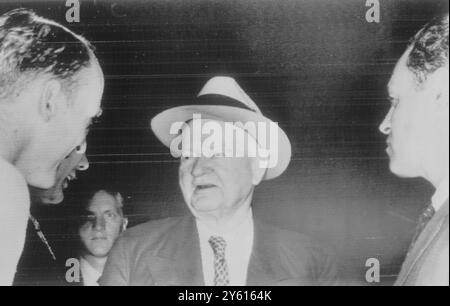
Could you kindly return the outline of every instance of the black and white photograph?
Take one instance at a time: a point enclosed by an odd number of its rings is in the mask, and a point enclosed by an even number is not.
[[[176,288],[168,300],[209,304],[215,301],[277,302],[276,287],[321,286],[449,286],[449,1],[441,0],[0,0],[0,286],[159,286]]]

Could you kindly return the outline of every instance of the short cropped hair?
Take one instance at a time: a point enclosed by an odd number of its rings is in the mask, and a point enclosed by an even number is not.
[[[86,204],[86,208],[88,208],[92,201],[95,196],[100,193],[104,193],[114,198],[116,203],[116,210],[123,219],[125,216],[123,209],[124,211],[124,201],[123,197],[120,192],[113,191],[105,189],[101,189],[97,191],[93,193],[92,193],[89,199]]]
[[[411,39],[410,43],[411,51],[407,60],[407,67],[415,74],[418,85],[422,85],[427,79],[427,77],[439,69],[448,65],[449,51],[449,14],[443,16],[437,17],[426,25]]]
[[[75,76],[82,68],[90,65],[94,50],[88,41],[81,36],[75,34],[65,27],[55,22],[38,16],[32,10],[24,9],[17,9],[0,16],[0,98],[4,98],[21,89],[25,81],[42,73],[48,73],[62,80],[63,88],[69,90],[76,82]]]

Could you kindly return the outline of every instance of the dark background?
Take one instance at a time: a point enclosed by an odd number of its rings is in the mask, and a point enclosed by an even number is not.
[[[380,260],[384,284],[390,284],[395,280],[414,230],[416,218],[434,191],[423,180],[399,179],[390,174],[385,151],[385,138],[378,132],[378,126],[388,109],[385,88],[396,61],[404,51],[408,40],[434,15],[448,11],[448,0],[381,0],[381,20],[380,24],[367,22],[365,0],[253,0],[201,1],[195,0],[159,1],[81,1],[81,23],[69,25],[65,19],[65,1],[0,1],[0,13],[19,7],[33,8],[42,15],[60,22],[90,40],[95,46],[106,77],[102,122],[93,129],[89,137],[88,155],[92,167],[70,186],[64,203],[59,206],[33,208],[56,251],[63,258],[72,252],[75,239],[68,225],[84,195],[93,189],[108,187],[123,192],[127,202],[126,210],[133,225],[149,220],[185,214],[186,210],[178,186],[177,163],[149,130],[149,119],[167,107],[189,103],[209,78],[218,74],[234,75],[267,116],[278,122],[290,137],[293,147],[293,157],[290,167],[282,177],[262,184],[256,191],[255,212],[258,217],[281,227],[309,234],[333,246],[338,254],[343,279],[351,284],[365,284],[365,260],[374,257]]]

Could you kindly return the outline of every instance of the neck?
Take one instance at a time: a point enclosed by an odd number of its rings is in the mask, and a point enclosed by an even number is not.
[[[83,255],[83,257],[93,268],[101,274],[103,273],[103,270],[107,260],[107,257],[96,257],[92,255],[88,254]]]
[[[447,179],[449,178],[449,154],[446,154],[446,157],[444,158],[439,162],[435,162],[433,167],[434,168],[425,175],[425,179],[429,181],[434,187],[435,189],[439,188],[442,183]]]
[[[219,216],[215,215],[202,216],[201,218],[198,218],[199,221],[211,230],[218,233],[228,233],[232,231],[246,220],[251,213],[251,209],[252,193],[243,201],[236,206],[239,207],[229,214],[224,214]]]

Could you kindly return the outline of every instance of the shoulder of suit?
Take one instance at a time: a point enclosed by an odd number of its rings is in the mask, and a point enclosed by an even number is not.
[[[257,231],[258,229],[264,231],[267,236],[270,232],[270,235],[276,238],[278,242],[290,244],[290,243],[295,242],[300,243],[304,245],[308,245],[314,243],[314,239],[308,235],[295,231],[281,228],[275,225],[271,224],[265,222],[260,220],[255,221]]]
[[[20,172],[12,165],[0,158],[0,204],[9,204],[14,203],[14,207],[20,206],[25,207],[29,207],[29,194],[27,184],[24,178]]]
[[[271,240],[275,242],[280,250],[284,250],[286,252],[292,252],[293,255],[301,257],[306,256],[308,257],[312,255],[317,256],[334,256],[335,251],[328,245],[306,234],[291,230],[283,229],[265,222],[257,221],[258,227],[263,230],[266,236],[269,235],[273,238]]]
[[[142,239],[149,240],[152,236],[154,237],[162,235],[168,232],[172,228],[187,218],[188,217],[173,217],[169,218],[162,219],[149,221],[145,223],[135,226],[127,230],[123,233],[122,238],[128,240],[138,240]]]

